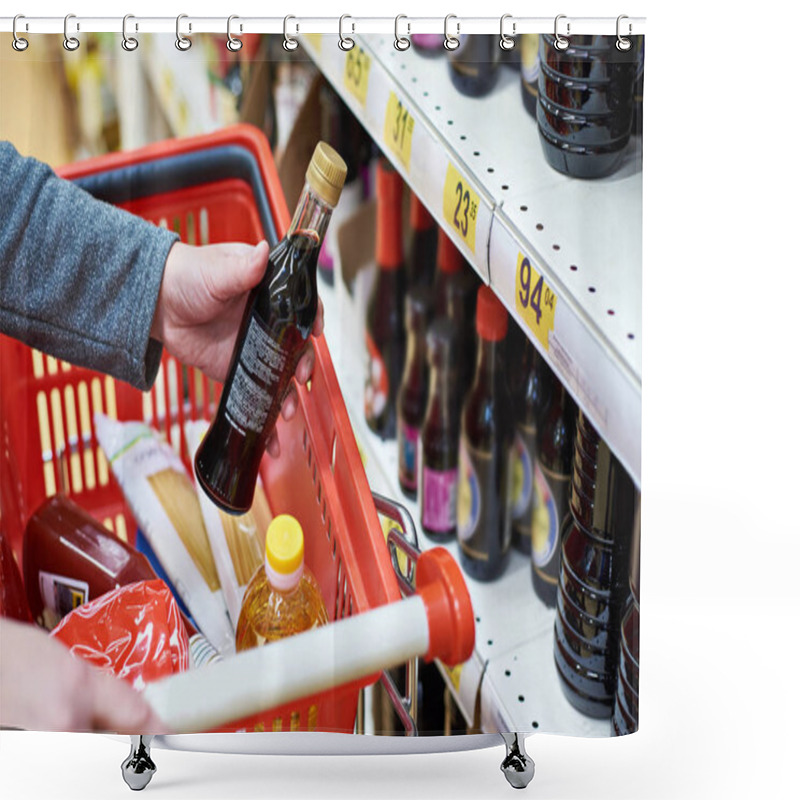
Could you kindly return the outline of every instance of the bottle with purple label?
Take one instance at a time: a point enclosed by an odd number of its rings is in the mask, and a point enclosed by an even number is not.
[[[419,461],[419,437],[426,410],[428,387],[428,370],[426,357],[425,338],[431,311],[432,296],[429,288],[417,285],[407,294],[405,304],[406,342],[406,353],[403,376],[398,395],[398,478],[401,490],[409,498],[416,499]]]
[[[453,537],[457,529],[456,509],[458,469],[458,449],[460,406],[456,349],[457,331],[452,322],[445,318],[439,318],[432,325],[427,338],[428,360],[430,371],[430,391],[422,430],[420,500],[423,531],[432,539],[445,540]]]

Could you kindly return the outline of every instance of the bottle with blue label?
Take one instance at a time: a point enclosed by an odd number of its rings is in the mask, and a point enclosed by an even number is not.
[[[477,580],[493,580],[502,573],[507,563],[511,540],[510,489],[510,458],[513,433],[513,416],[511,400],[505,377],[505,340],[508,328],[508,313],[489,286],[482,286],[478,292],[476,324],[479,344],[474,379],[465,401],[462,419],[459,453],[458,515],[458,536],[460,560],[464,571]]]

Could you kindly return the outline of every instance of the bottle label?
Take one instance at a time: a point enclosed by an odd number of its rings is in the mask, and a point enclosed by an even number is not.
[[[266,422],[273,403],[280,400],[276,395],[281,375],[286,365],[287,360],[286,355],[258,320],[258,316],[254,313],[251,317],[239,357],[225,408],[225,416],[228,422],[242,433],[248,432],[261,433]]]
[[[566,496],[569,486],[570,477],[558,475],[549,471],[547,475],[537,462],[535,469],[535,496],[532,527],[532,556],[535,566],[544,570],[558,554],[559,534],[563,505],[561,498]]]
[[[512,518],[515,522],[520,520],[529,512],[534,493],[534,459],[532,455],[533,451],[530,445],[536,434],[535,428],[518,425],[511,451],[510,498],[510,506]]]
[[[365,335],[368,354],[368,368],[364,399],[365,407],[365,415],[368,420],[380,417],[387,405],[389,390],[388,373],[382,356],[369,332]]]
[[[474,462],[470,454],[471,450],[462,435],[459,448],[458,515],[458,537],[460,542],[465,543],[469,541],[477,528],[481,510],[481,490]]]
[[[89,588],[88,583],[63,576],[43,571],[39,571],[39,586],[42,599],[45,608],[56,614],[58,621],[73,610],[89,600]]]
[[[410,425],[401,420],[399,426],[399,467],[398,474],[400,485],[409,490],[417,490],[417,465],[419,438],[420,432],[418,428]]]
[[[441,471],[432,469],[428,467],[423,467],[422,476],[423,483],[422,490],[422,519],[423,527],[429,530],[437,532],[447,532],[455,528],[457,524],[456,508],[458,472],[457,468]]]

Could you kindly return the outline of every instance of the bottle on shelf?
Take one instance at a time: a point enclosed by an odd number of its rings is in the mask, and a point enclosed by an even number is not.
[[[612,717],[612,727],[615,735],[623,735],[635,732],[638,728],[639,710],[639,597],[640,573],[640,496],[637,500],[630,558],[630,592],[624,609],[620,627],[620,653],[616,692]]]
[[[416,195],[412,192],[411,197],[410,217],[412,233],[410,253],[407,262],[407,282],[409,287],[419,284],[430,287],[433,283],[436,271],[437,247],[437,227],[433,218]]]
[[[328,617],[320,588],[314,576],[304,564],[304,541],[302,528],[295,518],[286,513],[274,518],[267,531],[265,546],[265,561],[251,580],[244,597],[236,631],[236,648],[238,652],[267,644],[328,623]]]
[[[447,53],[451,81],[459,92],[470,97],[481,97],[487,95],[497,83],[499,72],[500,49],[495,36],[469,34],[460,36],[459,47]]]
[[[445,54],[442,37],[437,34],[412,34],[410,37],[412,45],[416,53],[427,58],[435,58]]]
[[[457,508],[458,448],[460,425],[461,396],[458,390],[457,346],[457,332],[453,322],[441,316],[432,324],[427,337],[428,362],[430,371],[428,402],[421,437],[420,503],[422,529],[430,538],[440,541],[451,539],[457,533]]]
[[[526,556],[531,556],[534,511],[535,507],[535,481],[537,438],[538,426],[547,403],[546,388],[540,356],[531,341],[523,335],[523,341],[516,343],[513,350],[509,346],[507,362],[511,367],[515,356],[519,358],[518,367],[508,369],[509,375],[517,376],[520,384],[512,389],[514,428],[514,438],[511,451],[511,473],[510,498],[512,525],[512,545]]]
[[[409,498],[416,499],[419,470],[419,448],[420,434],[425,415],[428,395],[428,370],[425,340],[430,319],[432,306],[432,296],[429,288],[421,285],[412,288],[405,297],[406,354],[403,375],[398,394],[398,477],[401,490]]]
[[[584,714],[598,718],[608,718],[612,715],[619,662],[620,619],[627,592],[631,544],[635,512],[635,487],[630,477],[582,412],[578,418],[569,514],[562,527],[562,552],[555,626],[554,656],[557,669],[565,695],[571,704]]]
[[[396,434],[396,398],[402,374],[405,354],[404,308],[405,280],[402,227],[403,182],[401,177],[386,159],[380,159],[377,170],[377,205],[376,260],[378,268],[368,303],[365,334],[368,360],[364,399],[366,420],[369,427],[383,439],[393,439]]]
[[[511,402],[505,378],[505,340],[508,328],[508,313],[489,286],[482,286],[478,293],[476,323],[479,343],[474,380],[465,400],[462,416],[459,453],[458,514],[458,538],[460,559],[464,571],[479,581],[496,579],[506,567],[511,540],[510,490],[510,460],[513,431]]]
[[[319,250],[347,173],[347,166],[333,148],[319,141],[306,173],[306,182],[291,224],[283,240],[271,250],[265,276],[249,297],[215,418],[197,451],[194,463],[197,480],[206,493],[219,507],[230,513],[245,513],[252,504],[260,462],[268,439],[274,428],[300,358],[311,334],[317,311],[316,268]]]
[[[551,398],[537,437],[537,461],[535,469],[535,486],[536,496],[534,500],[532,542],[532,576],[534,589],[541,600],[549,607],[555,606],[561,550],[561,525],[569,513],[569,497],[575,429],[575,407],[574,402],[564,387],[550,370],[546,368],[541,371],[552,382],[547,393]]]
[[[524,34],[519,37],[520,61],[520,82],[523,106],[535,120],[538,94],[539,72],[539,34]]]

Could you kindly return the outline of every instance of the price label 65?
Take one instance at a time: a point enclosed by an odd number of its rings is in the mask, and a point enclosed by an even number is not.
[[[345,88],[354,95],[361,105],[365,105],[367,92],[369,73],[371,65],[371,57],[364,51],[363,47],[354,47],[346,52],[344,82]]]
[[[452,164],[448,164],[443,196],[443,213],[445,221],[452,227],[473,253],[475,252],[475,230],[480,202],[479,198],[473,189],[466,181],[460,173]]]
[[[554,292],[545,282],[543,276],[539,275],[528,258],[520,252],[517,260],[515,290],[515,306],[517,311],[523,318],[527,326],[536,336],[545,349],[549,351],[549,333],[554,327],[554,320],[557,298]]]
[[[407,106],[397,97],[395,93],[391,92],[387,103],[384,128],[384,141],[388,148],[398,156],[408,170],[410,162],[412,134],[414,130],[414,119],[410,114]]]

